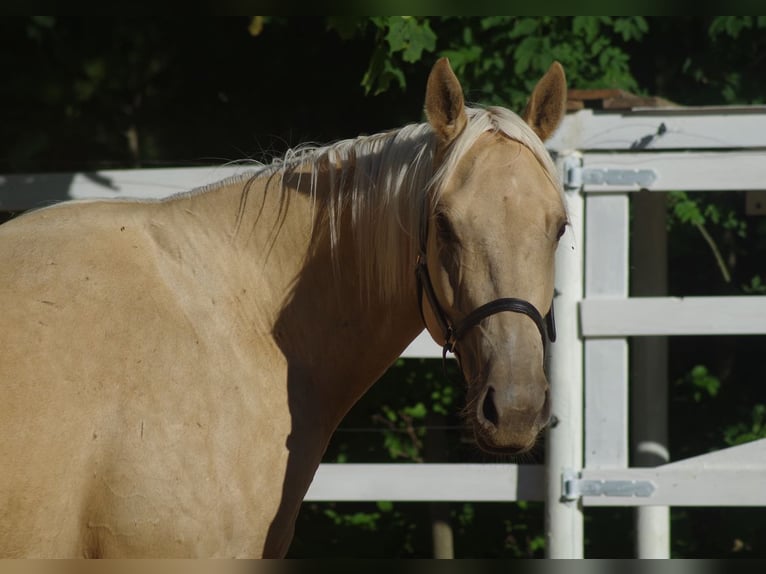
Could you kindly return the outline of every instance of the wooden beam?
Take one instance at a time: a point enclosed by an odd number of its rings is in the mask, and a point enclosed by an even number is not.
[[[655,96],[640,96],[621,89],[569,89],[567,97],[567,111],[577,110],[586,108],[604,110],[627,110],[638,107],[649,107],[653,108],[662,107],[680,107],[679,105],[667,99]]]

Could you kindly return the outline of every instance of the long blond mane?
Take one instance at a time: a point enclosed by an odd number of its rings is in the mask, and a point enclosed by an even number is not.
[[[530,148],[556,187],[561,189],[555,167],[541,140],[516,113],[501,107],[467,107],[468,125],[450,147],[437,171],[433,166],[437,143],[433,130],[427,123],[409,125],[392,131],[340,141],[327,146],[302,148],[289,151],[285,156],[258,170],[252,177],[268,177],[282,182],[297,172],[310,173],[312,195],[321,217],[314,217],[314,224],[321,220],[328,228],[331,246],[336,254],[341,238],[342,219],[346,210],[350,210],[352,240],[357,248],[357,262],[362,290],[368,293],[375,289],[385,300],[401,291],[413,272],[410,266],[417,247],[419,228],[423,209],[432,209],[439,201],[443,184],[454,171],[458,163],[484,132],[497,132]],[[325,198],[316,194],[320,175],[329,178],[329,186],[333,191]],[[284,184],[281,193],[288,193]]]

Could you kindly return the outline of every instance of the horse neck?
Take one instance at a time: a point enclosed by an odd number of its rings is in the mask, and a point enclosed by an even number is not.
[[[389,293],[366,285],[366,268],[369,261],[384,256],[372,250],[360,252],[352,226],[348,202],[336,202],[344,205],[335,245],[331,246],[330,233],[319,206],[328,204],[323,194],[338,194],[320,174],[317,184],[314,215],[317,219],[314,236],[307,246],[306,257],[276,322],[274,331],[275,339],[287,358],[299,368],[300,377],[322,397],[321,408],[329,417],[329,424],[333,429],[347,411],[396,359],[423,327],[419,318],[414,272],[415,252],[398,254],[411,262],[403,267],[413,270],[395,293]],[[294,229],[305,229],[309,222],[304,215],[296,211],[300,221],[296,221]]]
[[[250,272],[238,274],[243,281],[257,285],[259,314],[266,316],[272,337],[287,361],[290,393],[310,395],[322,413],[323,421],[332,431],[347,411],[396,359],[423,327],[419,317],[414,272],[415,252],[400,255],[413,260],[405,267],[412,270],[397,293],[381,293],[373,288],[365,290],[363,279],[365,262],[360,260],[358,247],[351,231],[351,216],[347,213],[342,214],[335,247],[331,248],[328,227],[322,212],[328,194],[338,193],[320,172],[313,195],[306,189],[312,177],[302,176],[299,184],[282,191],[278,178],[261,177],[250,182],[248,194],[243,195],[243,183],[200,195],[195,201],[208,203],[207,212],[219,214],[222,224],[230,228],[237,265],[248,267]],[[375,258],[381,255],[370,251],[365,257]],[[236,221],[232,216],[235,211],[240,214]]]

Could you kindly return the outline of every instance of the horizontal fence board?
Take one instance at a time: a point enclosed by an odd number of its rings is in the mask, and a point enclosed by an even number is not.
[[[688,506],[699,507],[716,506],[729,507],[752,506],[766,506],[766,469],[759,472],[751,469],[676,469],[663,471],[661,467],[653,468],[631,468],[620,470],[583,470],[583,479],[651,481],[656,490],[649,497],[583,496],[583,506]]]
[[[730,297],[690,297],[684,298],[664,297],[587,299],[580,303],[581,327],[583,337],[610,337],[672,335],[757,335],[766,334],[766,296],[734,296]]]
[[[174,194],[198,188],[252,170],[252,165],[240,165],[114,170],[68,173],[26,174],[0,175],[0,211],[22,211],[72,199],[124,198],[129,199],[162,199]],[[583,167],[587,169],[654,170],[658,177],[645,188],[654,191],[686,190],[691,191],[735,190],[766,190],[766,149],[748,150],[712,152],[708,151],[613,153],[589,152],[583,154]],[[640,188],[635,185],[595,184],[586,182],[583,190],[588,193],[634,191]]]
[[[401,355],[402,358],[442,358],[442,347],[436,344],[428,332],[424,330],[408,346]],[[455,357],[451,354],[447,354],[448,358]]]
[[[766,439],[761,439],[722,449],[693,457],[687,458],[663,465],[663,469],[699,469],[707,470],[716,468],[729,469],[733,468],[741,469],[766,471]]]
[[[44,206],[71,199],[131,198],[146,199],[161,199],[177,193],[188,191],[252,170],[253,165],[240,165],[138,169],[114,170],[68,173],[14,174],[0,176],[0,211],[21,211]]]
[[[334,464],[322,463],[319,468],[305,498],[308,501],[511,501],[519,500],[536,501],[543,500],[545,484],[544,469],[542,465],[490,464],[410,464],[392,463],[370,464]]]
[[[614,150],[627,151],[639,149],[657,150],[668,149],[724,149],[758,147],[766,147],[766,106],[723,106],[719,107],[658,108],[617,111],[603,111],[583,110],[567,115],[559,128],[545,145],[550,149],[560,151],[574,150]]]
[[[615,153],[590,152],[582,154],[584,168],[602,170],[653,170],[656,174],[656,180],[642,187],[651,191],[697,191],[762,190],[766,189],[766,148],[757,150],[709,152],[703,151]],[[590,183],[586,182],[583,189],[586,193],[637,191],[641,189],[637,184],[621,185],[623,184]]]
[[[649,497],[621,497],[583,496],[583,504],[590,506],[651,506],[655,505],[686,506],[766,506],[766,438],[689,458],[652,468],[634,468],[601,470],[585,469],[580,475],[587,480],[627,480],[650,481],[656,488]]]

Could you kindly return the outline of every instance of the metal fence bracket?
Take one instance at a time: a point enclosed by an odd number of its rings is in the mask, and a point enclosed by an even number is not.
[[[576,500],[584,496],[632,497],[650,497],[656,488],[652,481],[638,480],[610,480],[582,479],[579,474],[569,468],[562,473],[562,499],[570,501]]]
[[[569,190],[578,189],[586,185],[596,186],[600,185],[617,186],[629,186],[641,189],[649,188],[657,179],[658,175],[654,169],[618,169],[590,168],[584,166],[582,157],[570,156],[564,159],[564,169],[563,178],[565,188]]]

